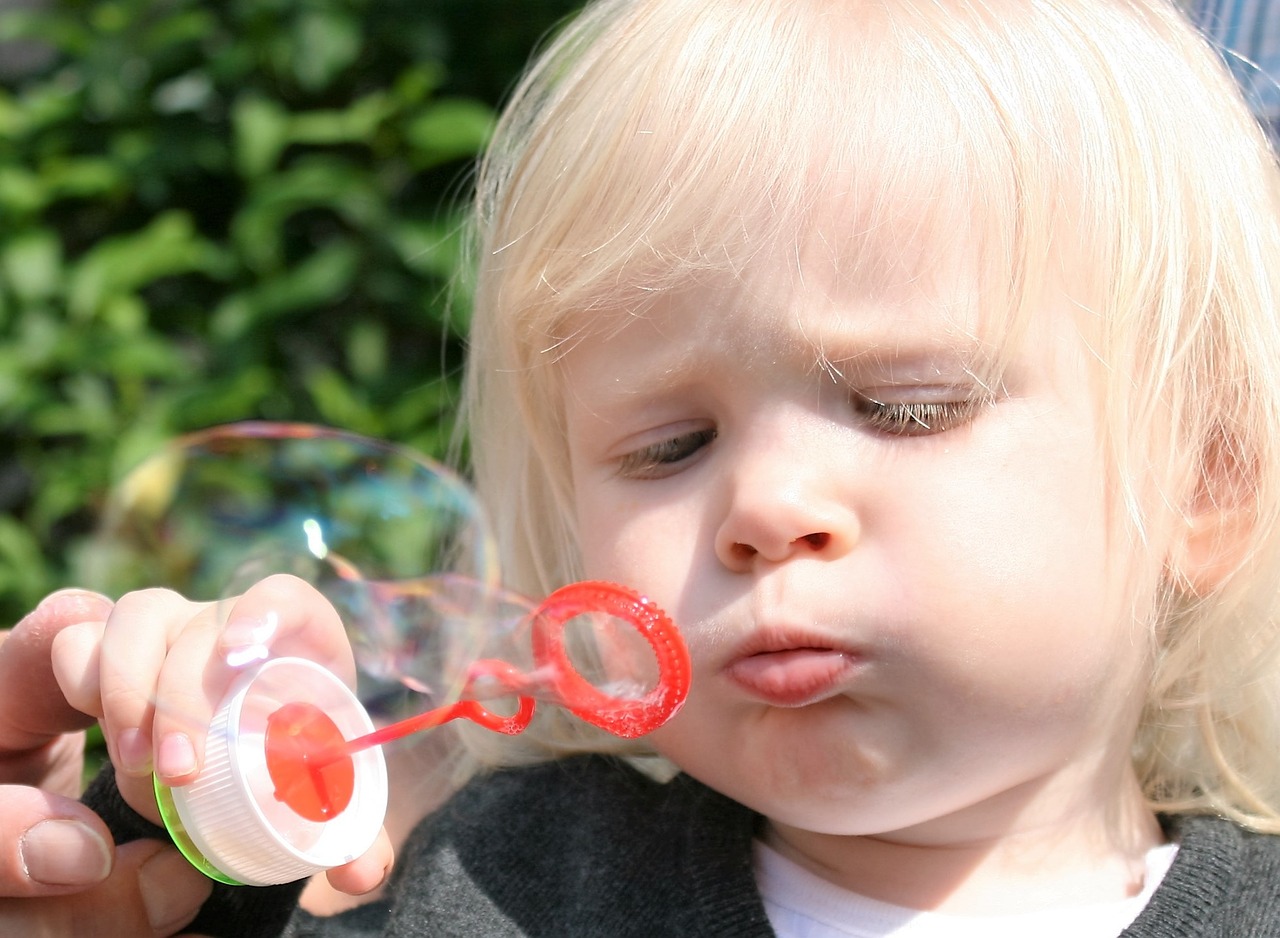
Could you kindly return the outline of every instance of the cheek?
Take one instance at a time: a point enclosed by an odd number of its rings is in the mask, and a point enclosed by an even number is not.
[[[660,601],[671,596],[690,575],[703,542],[693,507],[649,505],[636,500],[605,501],[593,498],[590,492],[580,492],[577,499],[577,523],[583,558],[583,571],[588,578],[613,580],[650,593]]]
[[[1000,478],[972,478],[971,490],[992,494],[970,498],[966,508],[936,522],[932,534],[903,532],[901,536],[922,545],[920,567],[936,571],[943,579],[936,589],[921,589],[913,595],[924,605],[915,609],[921,618],[947,627],[914,631],[912,639],[926,646],[919,649],[941,669],[954,664],[975,695],[990,687],[1022,688],[1021,696],[1051,704],[1085,695],[1105,680],[1131,674],[1146,650],[1144,610],[1152,608],[1158,574],[1137,561],[1126,531],[1114,522],[1101,470],[1088,459],[1063,460],[1059,451],[1056,462],[1030,460],[1016,471],[1006,465]]]

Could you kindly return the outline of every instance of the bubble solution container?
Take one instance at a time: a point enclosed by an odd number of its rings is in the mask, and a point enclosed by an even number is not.
[[[204,769],[192,784],[173,788],[156,783],[156,794],[165,825],[188,860],[209,877],[225,883],[262,886],[291,882],[351,861],[371,847],[382,827],[387,805],[387,772],[381,749],[375,746],[349,755],[341,751],[341,740],[369,733],[375,728],[363,706],[341,680],[320,666],[301,658],[272,658],[241,676],[216,711],[206,744]],[[316,732],[315,720],[293,726],[286,720],[290,706],[301,704],[328,717],[322,730],[339,745],[331,759],[319,761],[296,786],[289,786],[270,759],[298,733]],[[313,752],[324,743],[313,738],[304,742]]]

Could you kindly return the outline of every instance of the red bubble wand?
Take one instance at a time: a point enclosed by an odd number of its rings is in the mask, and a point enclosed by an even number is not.
[[[343,811],[350,802],[355,776],[351,755],[462,718],[508,736],[524,732],[533,717],[536,697],[551,699],[584,720],[622,739],[643,736],[664,724],[681,707],[690,687],[691,668],[687,649],[671,620],[649,599],[617,584],[589,581],[568,585],[552,593],[532,613],[531,641],[535,670],[529,674],[500,659],[480,659],[469,668],[462,700],[408,718],[349,740],[321,707],[305,702],[286,703],[268,718],[265,741],[267,767],[278,799],[305,818],[321,822]],[[590,613],[602,613],[630,624],[651,648],[659,672],[655,686],[638,700],[610,695],[587,680],[572,663],[566,646],[565,627],[573,618]],[[476,697],[482,690],[485,697],[515,694],[517,706],[513,715],[495,714]]]

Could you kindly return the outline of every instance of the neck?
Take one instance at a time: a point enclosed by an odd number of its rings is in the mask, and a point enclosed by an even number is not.
[[[1108,798],[1062,799],[1048,789],[1030,797],[1010,792],[1005,800],[1018,804],[1012,815],[989,803],[906,830],[870,836],[847,836],[816,833],[769,821],[764,836],[765,842],[783,855],[832,883],[867,897],[905,907],[969,915],[1013,913],[1124,899],[1140,893],[1144,885],[1146,853],[1164,840],[1159,823],[1147,805],[1131,772],[1127,772],[1123,785]]]

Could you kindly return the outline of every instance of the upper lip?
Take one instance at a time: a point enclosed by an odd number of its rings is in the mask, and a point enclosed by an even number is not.
[[[780,627],[762,627],[754,630],[735,646],[729,658],[729,663],[758,655],[808,649],[839,652],[854,657],[862,657],[861,651],[849,642],[816,629],[784,626]]]

